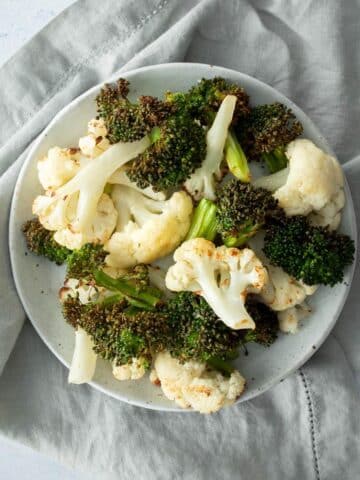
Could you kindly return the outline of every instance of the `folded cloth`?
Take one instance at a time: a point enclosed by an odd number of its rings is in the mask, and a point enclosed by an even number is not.
[[[357,47],[360,18],[359,1],[231,0],[101,0],[80,0],[58,17],[12,58],[0,71],[0,82],[5,93],[0,100],[0,240],[3,254],[0,258],[0,370],[0,434],[51,455],[74,468],[89,472],[89,478],[130,479],[291,479],[342,480],[358,478],[360,470],[360,424],[358,386],[355,380],[360,368],[359,294],[360,277],[357,271],[347,303],[335,329],[324,345],[304,367],[261,397],[210,416],[149,411],[118,402],[87,386],[68,386],[66,370],[47,349],[28,322],[21,328],[25,317],[13,284],[8,255],[8,216],[13,188],[28,146],[61,108],[86,89],[111,76],[142,65],[176,61],[193,61],[216,64],[236,69],[269,83],[292,99],[309,114],[328,139],[344,166],[359,212],[360,157],[354,158],[360,150],[360,136],[356,134],[359,118],[360,51]]]

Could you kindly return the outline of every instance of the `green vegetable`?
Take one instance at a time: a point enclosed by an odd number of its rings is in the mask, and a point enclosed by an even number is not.
[[[302,134],[303,128],[301,124],[296,118],[292,111],[282,104],[277,102],[276,103],[257,106],[252,109],[250,115],[243,119],[237,124],[236,129],[239,139],[246,154],[249,159],[264,160],[272,174],[286,167],[287,163],[284,147],[290,142]]]
[[[153,133],[151,137],[153,142],[147,150],[131,163],[127,171],[129,178],[141,188],[145,188],[151,185],[156,191],[165,190],[172,187],[176,187],[183,183],[201,164],[206,154],[205,130],[188,115],[181,114],[177,115],[175,114],[162,123]]]
[[[210,79],[203,79],[195,86],[185,93],[177,92],[166,92],[166,100],[171,103],[175,104],[180,111],[185,111],[198,120],[206,127],[210,127],[222,102],[227,95],[233,95],[237,97],[236,105],[232,125],[238,124],[239,120],[247,117],[250,111],[249,102],[249,98],[243,88],[220,77]],[[231,172],[243,182],[250,182],[250,171],[248,165],[246,156],[237,139],[234,131],[230,129],[227,139],[225,150],[225,159]]]
[[[90,335],[95,345],[94,350],[98,355],[107,360],[115,361],[117,365],[122,365],[131,361],[133,357],[147,359],[147,365],[150,366],[152,354],[165,348],[168,334],[167,318],[158,312],[137,310],[127,314],[129,303],[125,298],[119,302],[109,304],[105,302],[82,305],[77,298],[68,298],[63,305],[63,313],[66,320],[75,328],[81,327]]]
[[[194,359],[205,362],[214,357],[225,361],[230,358],[234,358],[234,353],[238,347],[242,342],[244,331],[231,329],[224,324],[216,315],[208,304],[202,297],[190,292],[180,292],[170,299],[163,307],[163,312],[168,316],[170,329],[172,333],[167,343],[167,347],[172,355],[183,361]]]
[[[65,247],[58,244],[54,239],[54,232],[45,229],[37,218],[35,219],[29,220],[23,225],[22,230],[24,235],[28,250],[37,255],[45,257],[59,265],[63,264],[71,253],[71,251]]]
[[[170,113],[172,109],[170,105],[151,96],[143,96],[138,98],[138,103],[133,103],[128,100],[129,88],[129,83],[126,79],[120,78],[115,84],[106,84],[101,90],[96,99],[98,117],[103,119],[108,131],[108,138],[111,143],[124,142],[132,142],[140,139],[151,132],[152,128],[162,122]]]
[[[255,342],[265,346],[270,346],[276,339],[279,328],[279,324],[277,314],[266,305],[249,299],[246,304],[247,309],[256,324],[256,329],[246,331],[244,338],[244,343]]]
[[[353,262],[355,249],[353,240],[346,235],[340,234],[323,227],[312,226],[304,216],[283,217],[273,218],[267,226],[264,243],[264,253],[274,265],[281,267],[286,272],[295,278],[304,282],[309,285],[321,284],[333,286],[343,280],[344,269]]]
[[[256,233],[266,222],[268,216],[274,214],[279,208],[275,199],[267,190],[260,188],[256,188],[250,184],[240,182],[234,179],[228,182],[218,191],[217,210],[217,227],[222,236],[224,244],[229,247],[237,247],[246,243],[248,239]]]
[[[186,239],[187,240],[194,238],[199,238],[201,237],[211,241],[213,241],[216,235],[217,231],[217,227],[216,214],[217,208],[214,202],[210,200],[203,198],[198,205],[194,211],[191,225],[188,233]]]
[[[71,251],[67,258],[67,278],[72,278],[88,280],[93,278],[93,273],[95,269],[101,268],[104,264],[107,253],[104,250],[102,245],[89,243],[82,246],[80,249]]]

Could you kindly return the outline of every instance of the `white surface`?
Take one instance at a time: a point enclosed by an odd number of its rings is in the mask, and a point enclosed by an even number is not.
[[[74,0],[32,0],[28,2],[24,0],[0,0],[1,13],[0,18],[0,67],[25,43],[62,10],[74,2]],[[83,476],[74,473],[46,457],[21,446],[9,443],[5,440],[0,439],[0,478],[6,480],[86,480]]]

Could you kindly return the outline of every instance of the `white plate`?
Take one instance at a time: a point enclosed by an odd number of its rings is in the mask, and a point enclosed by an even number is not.
[[[62,283],[64,270],[43,259],[27,253],[21,230],[22,223],[31,217],[31,207],[34,197],[42,191],[37,178],[36,161],[52,146],[76,146],[79,138],[86,132],[87,121],[95,116],[95,97],[100,87],[97,86],[80,96],[58,114],[36,141],[23,167],[15,189],[10,218],[10,252],[15,282],[25,309],[37,332],[52,352],[68,367],[71,360],[74,343],[74,331],[62,318],[57,293]],[[248,356],[241,354],[237,362],[239,370],[247,378],[247,388],[239,402],[253,398],[271,387],[299,367],[315,352],[331,331],[343,307],[353,275],[354,265],[346,270],[344,282],[333,288],[321,287],[310,301],[314,311],[310,317],[304,321],[299,333],[295,335],[282,335],[269,349],[250,344]],[[304,136],[311,139],[322,149],[331,152],[330,147],[309,118],[294,104],[274,89],[255,79],[232,70],[200,64],[189,64],[175,63],[141,68],[122,75],[131,81],[131,93],[135,96],[145,94],[160,96],[167,90],[184,90],[196,83],[202,77],[222,76],[243,86],[249,94],[253,105],[278,101],[290,106],[304,127]],[[160,389],[151,385],[147,377],[139,381],[119,382],[113,378],[109,363],[99,360],[95,376],[91,385],[109,395],[132,404],[148,408],[171,411],[181,410],[163,396]],[[346,185],[346,204],[343,214],[341,230],[356,240],[356,226],[353,204],[349,190]]]

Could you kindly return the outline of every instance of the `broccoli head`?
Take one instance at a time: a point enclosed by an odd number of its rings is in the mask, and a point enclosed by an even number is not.
[[[158,127],[152,131],[151,138],[152,142],[151,146],[142,154],[134,160],[127,170],[127,176],[141,188],[145,188],[151,186],[158,191],[165,190],[171,187],[176,187],[185,181],[201,164],[206,154],[206,146],[205,133],[202,127],[197,123],[188,115],[178,114],[170,117]]]
[[[107,254],[104,250],[102,245],[89,243],[82,246],[80,249],[71,251],[67,258],[67,278],[72,278],[88,280],[93,278],[93,274],[95,270],[101,268],[105,262],[105,258]]]
[[[215,114],[218,110],[222,102],[227,95],[232,95],[236,96],[237,100],[233,119],[233,123],[237,123],[238,119],[248,115],[250,111],[249,102],[249,97],[243,88],[238,85],[228,81],[220,77],[216,77],[211,79],[202,79],[187,92],[183,93],[179,92],[167,92],[166,96],[166,100],[171,103],[175,103],[179,109],[187,110],[193,117],[198,119],[203,124],[207,126],[212,123]]]
[[[226,360],[234,357],[234,353],[241,342],[243,334],[241,331],[232,329],[226,326],[217,316],[205,300],[201,297],[191,292],[180,292],[170,299],[164,307],[163,311],[167,314],[172,335],[170,342],[171,347],[169,349],[172,355],[184,361],[195,359],[201,361],[207,361],[211,358],[214,357]]]
[[[273,173],[286,167],[287,163],[287,159],[285,155],[285,146],[300,135],[304,129],[300,123],[296,118],[292,111],[283,104],[277,102],[272,104],[266,104],[257,106],[252,109],[250,114],[237,125],[236,130],[242,146],[248,158],[257,160],[261,159],[265,161],[271,173]]]
[[[279,329],[279,324],[277,314],[267,306],[265,304],[249,299],[246,304],[246,306],[255,323],[255,329],[246,331],[243,341],[243,343],[255,342],[265,346],[269,346],[276,340]]]
[[[264,225],[269,215],[273,215],[279,208],[277,202],[269,191],[261,188],[256,188],[250,184],[233,179],[228,182],[218,191],[217,208],[217,229],[221,234],[225,245],[229,247],[237,247],[242,245]]]
[[[137,103],[133,103],[128,100],[129,88],[129,82],[125,79],[120,78],[115,84],[106,84],[101,90],[96,99],[98,117],[104,120],[108,133],[107,137],[111,143],[124,142],[132,142],[140,139],[151,132],[153,127],[160,124],[170,113],[174,107],[169,104],[151,96],[140,96]]]
[[[44,228],[37,218],[26,221],[22,228],[28,250],[37,255],[45,257],[59,265],[63,264],[68,258],[71,253],[71,250],[57,243],[54,239],[54,232]]]
[[[312,226],[305,217],[301,216],[286,217],[282,216],[278,218],[273,218],[266,226],[266,232],[264,242],[264,252],[272,264],[280,267],[291,276],[309,285],[322,284],[332,286],[342,281],[345,267],[353,263],[355,250],[353,240],[347,236],[330,230],[326,227]]]
[[[67,298],[63,304],[63,313],[66,320],[75,328],[80,327],[88,333],[94,342],[94,350],[98,355],[107,360],[114,361],[118,365],[126,364],[134,358],[142,357],[148,360],[148,367],[151,363],[151,354],[165,349],[165,340],[168,336],[167,318],[158,312],[137,310],[129,313],[129,303],[125,299],[111,303],[105,302],[82,305],[77,298]]]

